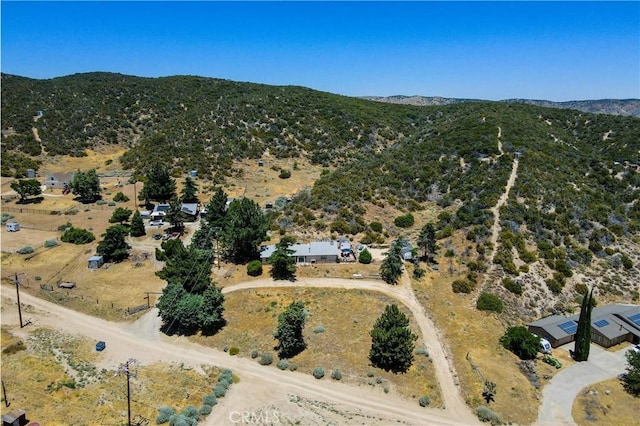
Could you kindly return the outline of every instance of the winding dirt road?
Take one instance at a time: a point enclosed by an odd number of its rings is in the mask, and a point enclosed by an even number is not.
[[[25,293],[21,295],[24,316],[36,324],[108,342],[108,349],[101,353],[100,367],[113,369],[129,357],[137,358],[144,366],[158,361],[183,363],[197,367],[204,365],[215,365],[234,370],[242,379],[206,419],[206,425],[238,424],[242,413],[256,413],[271,409],[291,423],[312,424],[379,424],[402,423],[412,425],[454,425],[478,423],[460,397],[446,362],[446,356],[437,343],[428,347],[442,387],[446,410],[422,408],[416,403],[391,394],[383,394],[367,387],[356,387],[333,381],[315,379],[309,374],[281,371],[275,368],[261,366],[253,360],[230,356],[226,353],[189,342],[186,338],[159,334],[160,321],[155,308],[133,324],[113,323],[76,312]],[[336,288],[359,288],[380,291],[405,303],[414,314],[426,342],[438,342],[435,329],[408,288],[404,285],[393,287],[378,282],[342,280],[308,279],[293,283],[264,280],[232,286],[224,289],[225,293],[249,288],[266,287],[308,286]],[[15,295],[9,287],[2,286],[4,312],[1,323],[15,325],[17,321]]]

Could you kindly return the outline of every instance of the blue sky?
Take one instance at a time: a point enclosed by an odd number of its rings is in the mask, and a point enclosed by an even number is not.
[[[495,100],[511,98],[545,99],[555,101],[610,98],[640,98],[640,2],[228,2],[23,2],[1,1],[1,72],[36,78],[50,78],[82,72],[105,71],[141,76],[195,75],[278,85],[297,85],[350,96],[379,95],[416,95]]]

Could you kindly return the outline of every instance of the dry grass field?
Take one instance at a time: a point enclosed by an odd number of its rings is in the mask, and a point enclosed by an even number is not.
[[[633,426],[638,424],[638,415],[640,412],[640,399],[629,394],[624,390],[619,379],[616,378],[593,384],[581,390],[573,405],[572,414],[574,420],[579,426],[594,425],[602,425]]]
[[[94,350],[94,341],[62,333],[46,328],[32,329],[27,337],[17,338],[11,329],[2,327],[2,372],[10,407],[2,406],[2,415],[17,407],[28,407],[28,418],[46,425],[95,424],[105,425],[126,424],[127,406],[126,379],[124,375],[115,375],[118,368],[97,370],[94,364],[100,360],[100,354]],[[137,377],[131,379],[132,412],[148,419],[154,424],[159,408],[164,405],[171,406],[178,412],[191,404],[200,407],[204,396],[210,393],[219,373],[219,369],[209,368],[204,371],[186,370],[179,365],[159,363],[137,368]]]
[[[370,332],[376,320],[388,304],[394,303],[393,299],[379,293],[360,290],[345,290],[306,288],[267,288],[256,290],[245,290],[226,294],[225,310],[226,326],[213,337],[192,337],[199,343],[220,349],[236,347],[240,350],[239,356],[250,357],[253,350],[272,353],[274,357],[274,368],[277,361],[276,341],[273,334],[277,326],[278,316],[292,301],[302,301],[309,313],[304,332],[307,348],[289,361],[296,364],[298,371],[310,373],[316,367],[323,367],[327,376],[336,368],[343,373],[343,381],[360,385],[374,386],[382,391],[395,391],[409,397],[430,396],[433,406],[440,406],[441,400],[436,379],[428,357],[416,354],[414,364],[406,374],[395,375],[370,366],[368,356],[371,343]],[[402,304],[398,305],[411,320],[411,328],[415,331],[419,330],[409,311]],[[416,342],[416,348],[424,347],[425,343],[421,339]],[[325,330],[320,332],[320,326]]]

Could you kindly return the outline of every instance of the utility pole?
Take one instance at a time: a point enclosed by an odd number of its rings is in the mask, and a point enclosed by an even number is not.
[[[19,280],[18,273],[15,273],[15,281],[17,297],[18,309],[20,325],[21,328],[25,327],[24,326],[22,319],[20,296],[19,288],[20,284]]]
[[[140,362],[137,360],[130,357],[127,361],[120,365],[119,369],[119,373],[125,374],[127,378],[127,397],[128,419],[128,426],[132,426],[131,417],[131,406],[130,401],[131,403],[130,392],[130,378],[133,374],[134,378],[138,373],[132,373],[132,369]]]
[[[5,407],[9,407],[10,405],[7,398],[5,385],[3,380],[1,381],[2,387],[3,395],[5,403]]]

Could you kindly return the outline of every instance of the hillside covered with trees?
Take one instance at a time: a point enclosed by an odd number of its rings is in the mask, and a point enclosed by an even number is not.
[[[535,288],[543,295],[573,297],[573,286],[583,284],[574,274],[600,277],[599,292],[638,300],[640,205],[640,119],[507,102],[472,102],[419,106],[392,104],[340,96],[300,87],[281,87],[188,76],[151,79],[104,73],[88,73],[41,81],[2,74],[2,175],[19,177],[49,156],[62,155],[82,156],[87,149],[114,143],[128,149],[121,159],[122,167],[143,176],[157,163],[170,167],[175,177],[195,168],[200,177],[215,184],[240,171],[233,166],[241,159],[259,159],[265,152],[280,158],[303,158],[326,168],[320,179],[272,217],[283,233],[294,226],[341,234],[352,234],[356,240],[372,242],[385,240],[378,223],[374,225],[366,214],[371,208],[386,209],[407,213],[435,205],[440,211],[435,227],[440,241],[462,234],[468,245],[469,280],[488,268],[487,259],[498,267],[498,276],[509,284],[499,290],[525,308],[530,301],[518,302],[521,292]],[[495,246],[490,239],[497,204],[518,159],[517,177],[500,214],[500,232]]]

